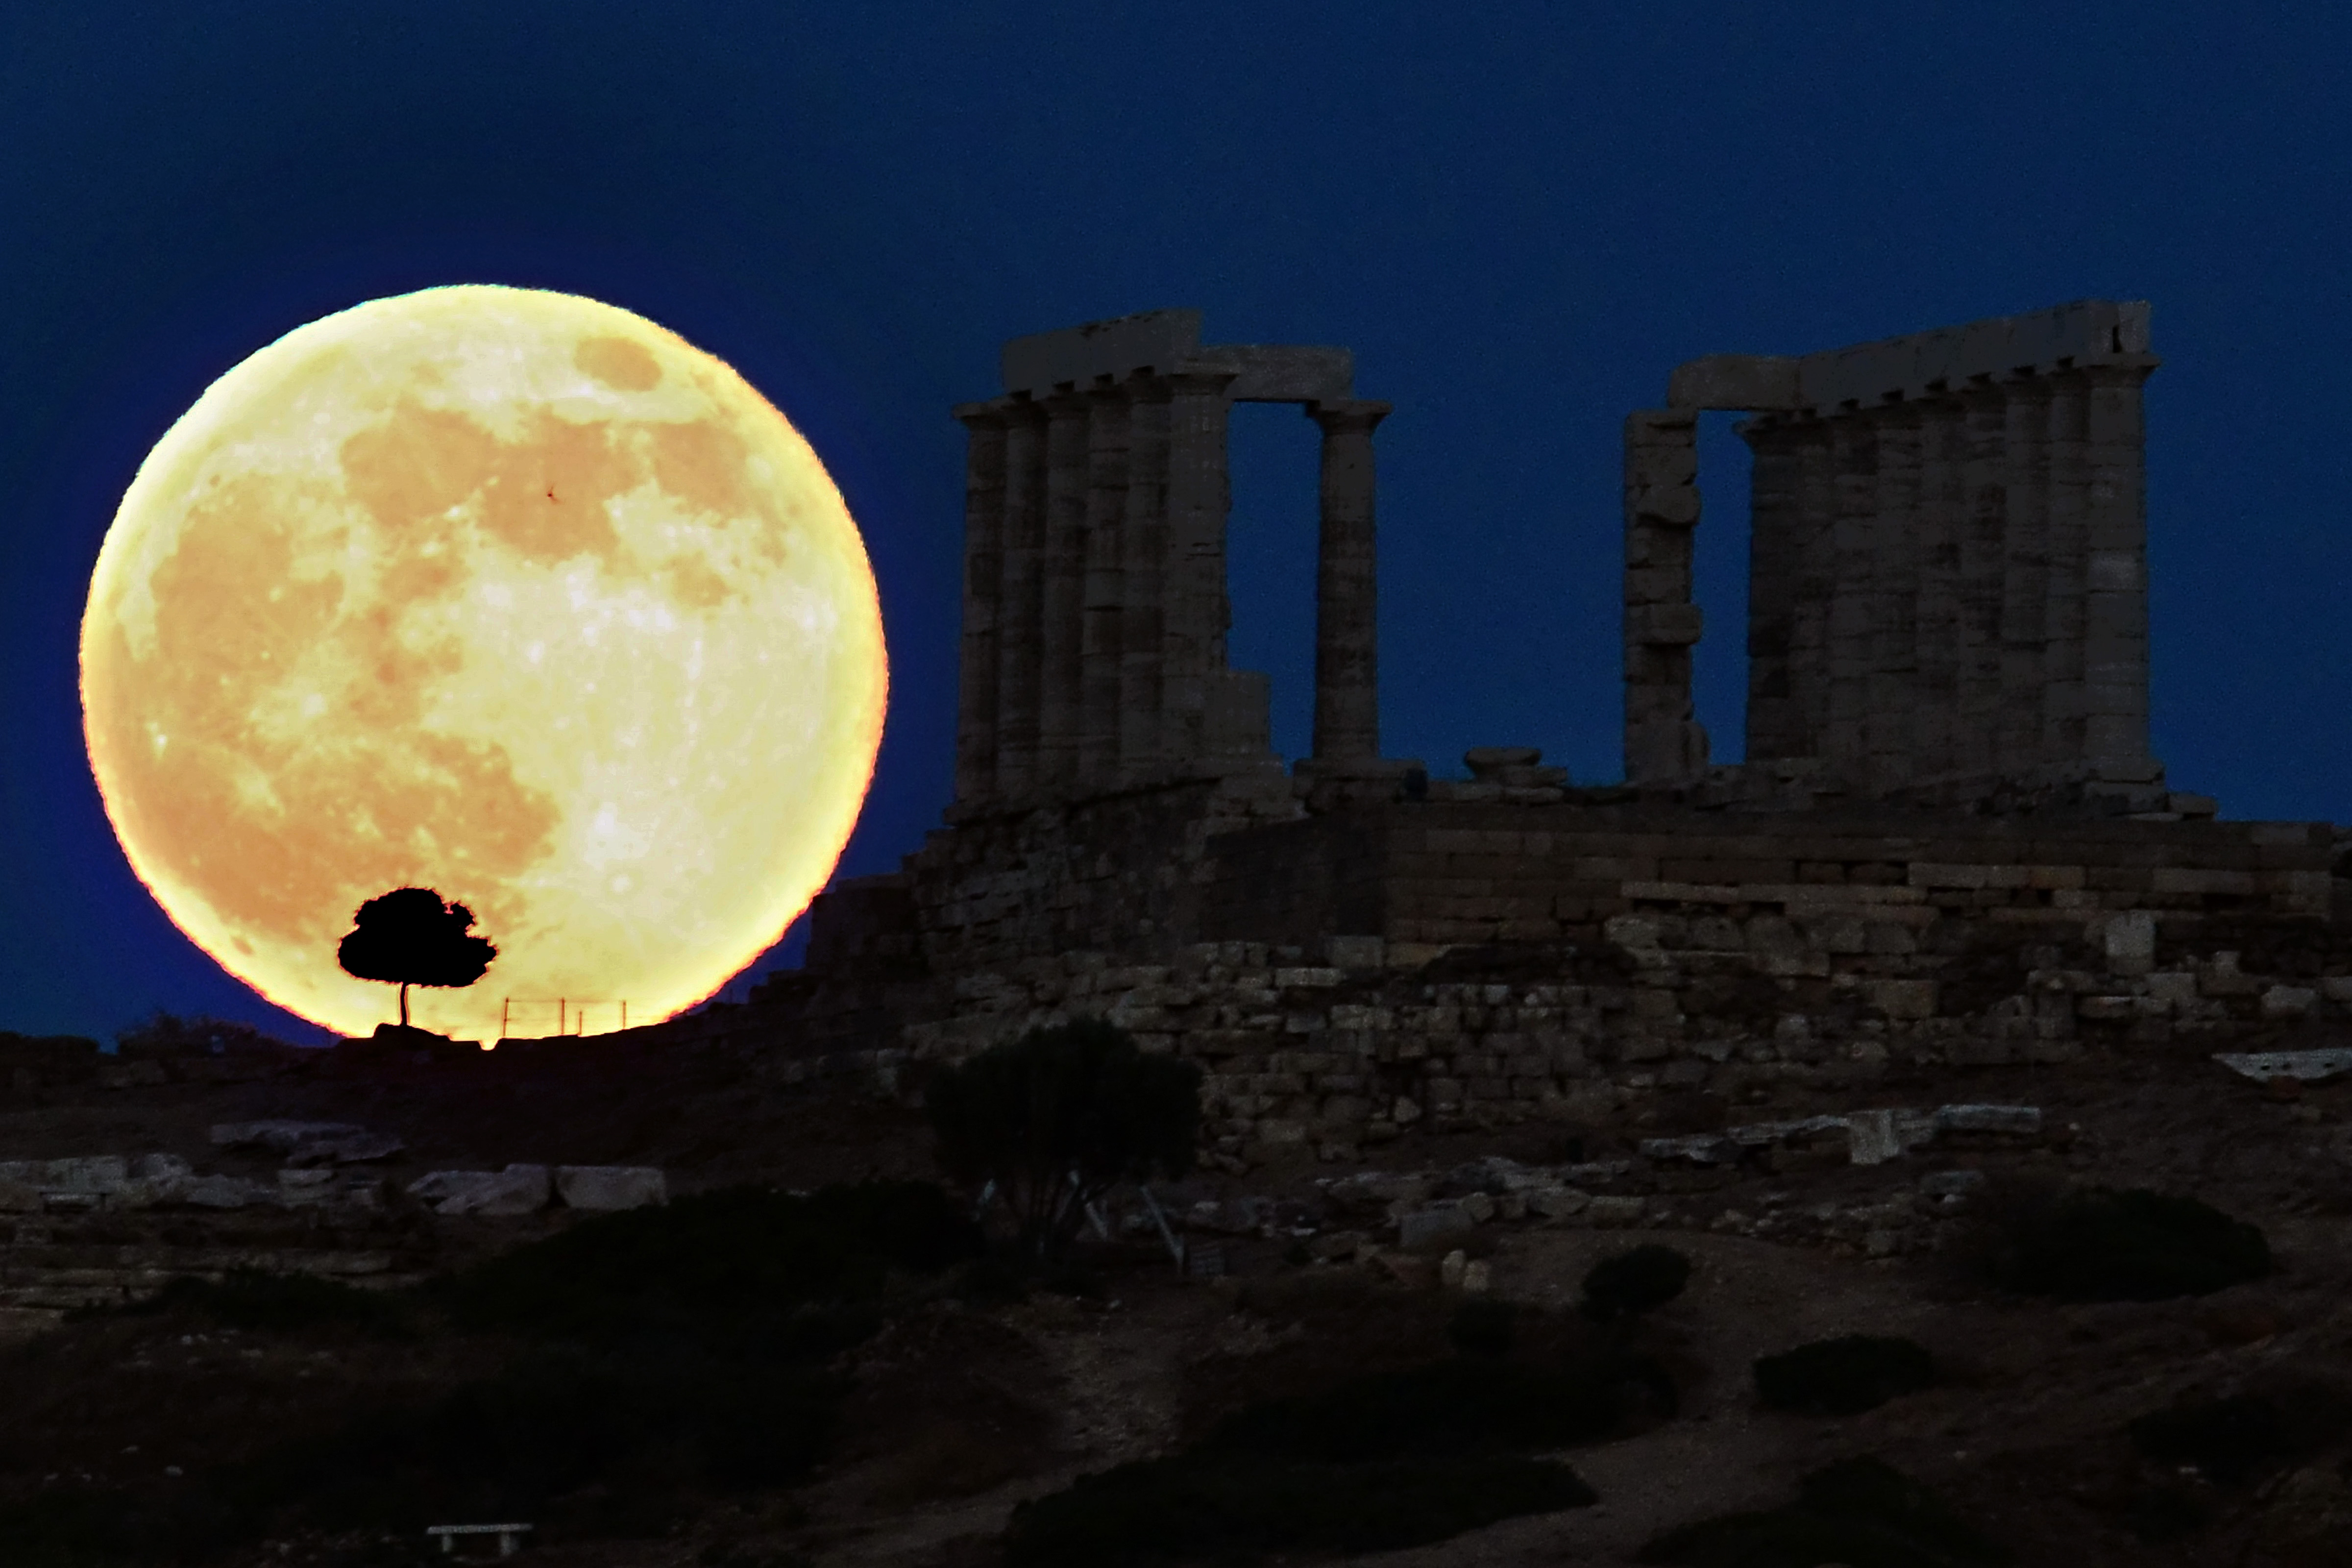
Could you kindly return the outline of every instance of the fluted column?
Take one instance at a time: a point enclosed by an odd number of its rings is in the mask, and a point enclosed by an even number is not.
[[[1064,391],[1044,401],[1047,417],[1044,601],[1039,717],[1039,782],[1050,789],[1066,790],[1076,783],[1080,732],[1085,552],[1088,479],[1088,398],[1083,394]]]
[[[1039,405],[1017,395],[1004,406],[1005,436],[1002,613],[999,626],[997,792],[1019,796],[1038,785],[1039,711],[1044,616],[1043,569],[1045,525],[1045,416]]]
[[[1623,579],[1624,767],[1629,784],[1670,783],[1696,775],[1706,765],[1706,736],[1693,716],[1691,650],[1702,633],[1699,607],[1692,601],[1692,531],[1701,513],[1696,480],[1696,416],[1685,410],[1649,410],[1629,415],[1624,426],[1625,570]]]
[[[1350,400],[1308,404],[1306,413],[1321,429],[1314,711],[1311,751],[1316,761],[1326,763],[1376,759],[1380,753],[1377,671],[1377,571],[1373,429],[1392,409],[1385,401]]]
[[[1208,714],[1211,689],[1226,670],[1226,632],[1231,619],[1225,573],[1225,529],[1229,502],[1227,466],[1228,388],[1235,377],[1232,372],[1187,371],[1170,377],[1166,580],[1163,592],[1162,755],[1172,763],[1196,763],[1209,755]]]
[[[1960,595],[1960,542],[1966,502],[1963,472],[1967,444],[1966,415],[1958,397],[1941,395],[1920,403],[1919,471],[1914,555],[1917,575],[1916,628],[1917,710],[1914,726],[1915,775],[1949,774],[1960,767],[1958,755]]]
[[[1751,479],[1748,651],[1748,671],[1744,755],[1750,762],[1801,755],[1800,722],[1792,695],[1790,657],[1800,559],[1801,441],[1796,427],[1785,420],[1746,420],[1735,428],[1752,452]]]
[[[2154,356],[2145,355],[2083,372],[2089,384],[2086,426],[2086,610],[2084,669],[2084,754],[2107,777],[2154,777],[2158,768],[2150,752],[2147,721],[2149,684],[2142,384],[2159,363]]]
[[[997,786],[1000,616],[1003,594],[1006,448],[1006,418],[1001,402],[960,405],[952,412],[968,430],[962,630],[956,759],[956,800],[975,802],[993,795]]]
[[[1132,779],[1155,773],[1163,760],[1162,673],[1164,627],[1163,597],[1167,555],[1171,388],[1165,378],[1140,375],[1129,383],[1129,426],[1124,518],[1121,530],[1123,616],[1121,625],[1118,713],[1118,764],[1121,776]]]
[[[1906,401],[1884,408],[1871,417],[1876,427],[1875,505],[1871,538],[1870,656],[1864,721],[1869,777],[1874,788],[1890,789],[1906,783],[1915,772],[1918,697],[1916,612],[1919,573],[1916,535],[1923,422],[1918,405]]]
[[[1969,385],[1960,395],[1965,428],[1960,477],[1963,496],[1959,543],[1958,682],[1954,769],[1979,777],[2000,771],[1998,732],[2002,696],[2002,623],[2004,602],[2007,474],[2005,463],[2006,394],[2001,387],[1988,381]]]
[[[1790,613],[1789,668],[1791,703],[1796,718],[1798,743],[1789,755],[1811,758],[1826,757],[1832,707],[1830,622],[1836,592],[1836,452],[1830,422],[1815,417],[1801,417],[1794,425],[1798,521],[1794,542],[1795,579]]]
[[[2050,378],[2048,472],[2047,555],[2044,583],[2044,689],[2042,750],[2046,759],[2078,759],[2083,755],[2086,542],[2087,539],[2087,383],[2080,373],[2063,372]]]
[[[1112,785],[1118,774],[1121,696],[1125,563],[1123,540],[1128,488],[1129,398],[1125,387],[1105,384],[1092,389],[1088,415],[1088,484],[1083,548],[1083,612],[1077,777],[1087,789],[1100,790]]]
[[[1877,430],[1869,416],[1849,412],[1829,421],[1833,466],[1831,553],[1833,574],[1827,627],[1829,710],[1821,755],[1838,772],[1860,781],[1868,774],[1871,675],[1876,654],[1875,599],[1877,512]]]
[[[2001,639],[2002,698],[1997,728],[1998,769],[2008,775],[2033,773],[2048,757],[2043,749],[2044,647],[2047,637],[2050,388],[2045,381],[2032,376],[2009,383],[2004,454],[2006,504]]]

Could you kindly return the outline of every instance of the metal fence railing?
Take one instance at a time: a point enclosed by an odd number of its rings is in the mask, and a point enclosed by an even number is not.
[[[500,1038],[518,1037],[516,1026],[520,1025],[529,1036],[588,1034],[591,1010],[603,1010],[608,1022],[595,1032],[628,1028],[628,1004],[626,1000],[568,998],[533,999],[507,997],[502,999]]]

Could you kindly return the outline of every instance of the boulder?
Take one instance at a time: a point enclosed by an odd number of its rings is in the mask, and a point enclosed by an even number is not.
[[[265,1193],[259,1184],[245,1178],[231,1175],[213,1174],[194,1178],[183,1185],[177,1194],[177,1201],[199,1207],[226,1210],[245,1208],[263,1199]]]
[[[406,1150],[404,1141],[394,1134],[360,1131],[334,1136],[307,1137],[298,1141],[289,1152],[288,1164],[299,1167],[372,1162],[389,1158]]]
[[[335,1195],[335,1175],[331,1169],[285,1169],[278,1173],[278,1200],[288,1206],[309,1206],[329,1203]]]
[[[562,1202],[571,1208],[593,1211],[617,1211],[667,1204],[666,1173],[656,1167],[594,1166],[559,1166],[554,1173],[555,1186]]]
[[[496,1217],[521,1215],[538,1212],[549,1204],[552,1187],[550,1168],[541,1164],[510,1163],[501,1172],[433,1172],[408,1186],[409,1194],[434,1205],[436,1213],[454,1215],[469,1214]]]

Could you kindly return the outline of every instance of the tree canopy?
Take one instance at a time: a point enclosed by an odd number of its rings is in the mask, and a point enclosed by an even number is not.
[[[499,949],[488,938],[469,933],[476,918],[466,905],[446,901],[433,889],[410,887],[394,889],[363,903],[356,912],[354,929],[342,939],[337,953],[341,967],[354,977],[400,985],[401,1026],[408,1027],[407,987],[414,984],[449,988],[468,986],[481,978]]]

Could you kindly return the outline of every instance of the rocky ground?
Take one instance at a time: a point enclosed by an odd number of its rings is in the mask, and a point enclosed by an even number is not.
[[[1836,1458],[1869,1453],[1919,1479],[2026,1564],[2310,1565],[2352,1563],[2352,1432],[2326,1429],[2222,1469],[2150,1459],[2126,1436],[2130,1421],[2189,1398],[2352,1380],[2352,1085],[2265,1090],[2189,1050],[2141,1053],[1845,1089],[1843,1102],[1718,1104],[1662,1093],[1629,1105],[1614,1127],[1542,1122],[1400,1139],[1357,1163],[1312,1157],[1199,1173],[1156,1189],[1192,1251],[1180,1271],[1133,1200],[1106,1215],[1115,1239],[1090,1244],[1095,1289],[992,1303],[936,1295],[844,1358],[854,1383],[828,1461],[802,1487],[719,1498],[656,1540],[541,1541],[529,1555],[551,1564],[979,1566],[1015,1503],[1112,1465],[1170,1451],[1248,1402],[1449,1352],[1444,1327],[1464,1288],[1564,1315],[1595,1260],[1648,1240],[1687,1253],[1694,1276],[1645,1328],[1680,1388],[1675,1410],[1565,1457],[1600,1496],[1596,1506],[1517,1519],[1379,1560],[1401,1564],[1618,1564],[1668,1527],[1788,1499],[1801,1477]],[[725,1053],[614,1051],[591,1041],[464,1058],[417,1051],[246,1055],[242,1068],[38,1081],[0,1100],[0,1161],[172,1152],[202,1168],[269,1178],[278,1156],[215,1148],[213,1124],[272,1117],[348,1122],[397,1137],[378,1212],[69,1208],[0,1215],[5,1284],[94,1269],[99,1251],[175,1247],[229,1259],[241,1226],[288,1267],[301,1267],[307,1233],[349,1253],[355,1225],[413,1279],[576,1224],[563,1210],[510,1219],[431,1214],[401,1194],[424,1171],[524,1162],[661,1165],[677,1194],[749,1182],[788,1189],[934,1173],[919,1113],[896,1100],[789,1087]],[[332,1329],[222,1331],[169,1313],[60,1316],[53,1302],[19,1307],[0,1369],[0,1504],[220,1461],[369,1405],[479,1375],[502,1349],[479,1338],[380,1341]],[[2021,1182],[2153,1188],[2198,1197],[2264,1230],[2277,1264],[2272,1277],[2199,1298],[2075,1305],[2000,1292],[1977,1266],[1987,1205]],[[1846,1332],[1908,1336],[1935,1353],[1938,1384],[1844,1419],[1764,1410],[1748,1370],[1756,1357]],[[1707,1135],[1767,1121],[1965,1102],[2040,1108],[2037,1131],[1948,1131],[1875,1164],[1853,1164],[1843,1133],[1707,1147]],[[407,1562],[408,1547],[290,1536],[226,1558],[239,1563]]]

